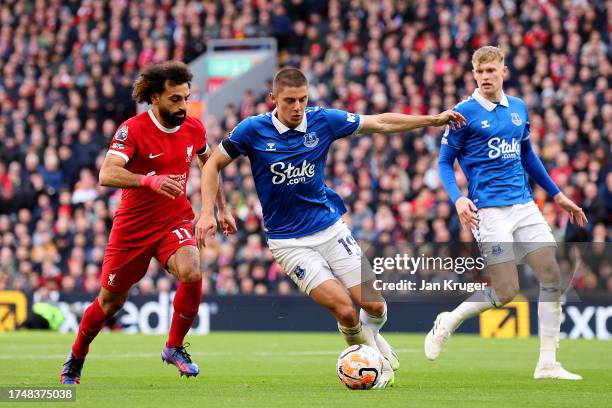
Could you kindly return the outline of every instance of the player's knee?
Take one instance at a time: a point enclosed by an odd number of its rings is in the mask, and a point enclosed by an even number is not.
[[[333,313],[336,318],[341,325],[347,327],[353,327],[358,324],[359,318],[355,309],[351,304],[341,304],[334,307]]]
[[[193,263],[184,266],[179,269],[179,280],[185,282],[194,282],[198,281],[202,279],[201,271],[197,264]]]
[[[501,288],[496,290],[497,297],[502,304],[505,304],[512,301],[519,293],[519,288],[518,284],[508,284]]]
[[[384,302],[365,302],[361,304],[361,306],[366,312],[368,314],[372,316],[376,316],[378,317],[383,315],[385,311],[385,306]]]
[[[99,299],[101,308],[106,316],[113,316],[122,308],[124,304],[126,299],[122,298],[104,298],[102,297]]]
[[[538,278],[541,283],[558,283],[560,280],[560,271],[558,266],[555,261],[550,263],[542,266],[538,272]]]

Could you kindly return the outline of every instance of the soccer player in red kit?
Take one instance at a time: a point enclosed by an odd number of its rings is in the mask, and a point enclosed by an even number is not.
[[[199,250],[193,237],[194,214],[185,193],[191,163],[195,156],[201,169],[210,154],[204,126],[199,120],[186,116],[186,106],[190,91],[191,72],[185,64],[173,61],[148,66],[135,82],[132,96],[139,103],[146,102],[152,105],[152,109],[128,119],[117,130],[100,171],[100,185],[123,189],[121,204],[115,215],[102,267],[101,283],[102,287],[98,296],[85,312],[74,344],[61,373],[61,384],[79,384],[85,357],[93,340],[103,327],[107,319],[120,310],[127,299],[129,289],[145,275],[153,256],[179,281],[173,302],[174,310],[168,339],[161,353],[163,361],[177,366],[181,375],[196,376],[199,372],[199,366],[192,361],[183,344],[183,340],[198,313],[202,291]],[[224,203],[223,195],[219,189],[216,199],[219,221],[226,234],[236,232],[235,221]]]

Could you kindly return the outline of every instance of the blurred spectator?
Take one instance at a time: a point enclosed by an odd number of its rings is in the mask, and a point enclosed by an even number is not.
[[[0,99],[0,191],[0,289],[11,287],[33,292],[39,289],[96,293],[106,238],[121,195],[97,184],[97,173],[117,125],[136,112],[130,96],[132,82],[147,63],[174,58],[190,62],[206,50],[207,39],[276,36],[279,41],[279,63],[301,67],[310,81],[310,103],[370,114],[388,110],[409,114],[435,113],[448,109],[474,92],[470,56],[477,46],[497,43],[507,55],[506,93],[522,97],[530,108],[531,141],[559,188],[583,207],[590,222],[584,230],[569,224],[567,216],[537,187],[534,196],[557,239],[610,242],[612,219],[612,89],[610,29],[612,2],[571,2],[503,1],[463,3],[449,0],[435,2],[283,1],[252,2],[173,0],[102,2],[12,0],[0,3]],[[437,151],[441,130],[425,129],[408,134],[359,136],[336,142],[330,152],[327,171],[329,185],[342,196],[349,210],[355,238],[365,247],[373,243],[473,241],[471,233],[462,227],[437,178]],[[239,159],[224,170],[225,193],[237,216],[239,232],[202,251],[203,293],[236,294],[295,293],[295,286],[288,281],[266,247],[261,211],[247,160]],[[209,144],[214,147],[242,118],[272,110],[268,84],[254,84],[241,101],[227,107],[223,118],[206,118]],[[145,278],[133,290],[138,293],[169,292],[174,282],[153,261]],[[610,290],[612,278],[585,271],[578,282],[584,290]],[[195,165],[187,188],[196,211],[199,204],[199,171]],[[465,190],[466,182],[457,166],[458,185]]]

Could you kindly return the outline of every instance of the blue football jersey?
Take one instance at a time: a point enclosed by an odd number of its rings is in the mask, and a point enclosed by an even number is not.
[[[442,139],[442,143],[458,150],[457,159],[468,181],[468,197],[479,208],[520,204],[532,201],[532,192],[525,172],[521,162],[521,141],[530,137],[528,110],[522,99],[504,95],[498,104],[485,99],[476,88],[472,95],[455,106],[454,110],[462,114],[466,118],[467,125],[453,131],[447,127]]]
[[[257,192],[263,209],[264,228],[269,239],[297,238],[313,234],[332,225],[340,218],[342,209],[335,203],[339,197],[331,196],[330,189],[325,185],[324,173],[327,155],[331,144],[336,139],[358,133],[361,127],[361,119],[359,115],[339,110],[310,107],[306,109],[302,123],[294,129],[288,128],[276,118],[275,111],[245,119],[238,124],[220,146],[224,153],[233,158],[243,154],[249,158]]]

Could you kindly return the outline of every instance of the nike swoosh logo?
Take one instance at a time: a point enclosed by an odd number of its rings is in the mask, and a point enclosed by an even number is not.
[[[189,238],[187,239],[179,240],[179,244],[181,244],[191,239]]]
[[[158,157],[164,154],[165,153],[162,153],[154,155],[151,153],[149,156],[150,159],[153,159]]]

